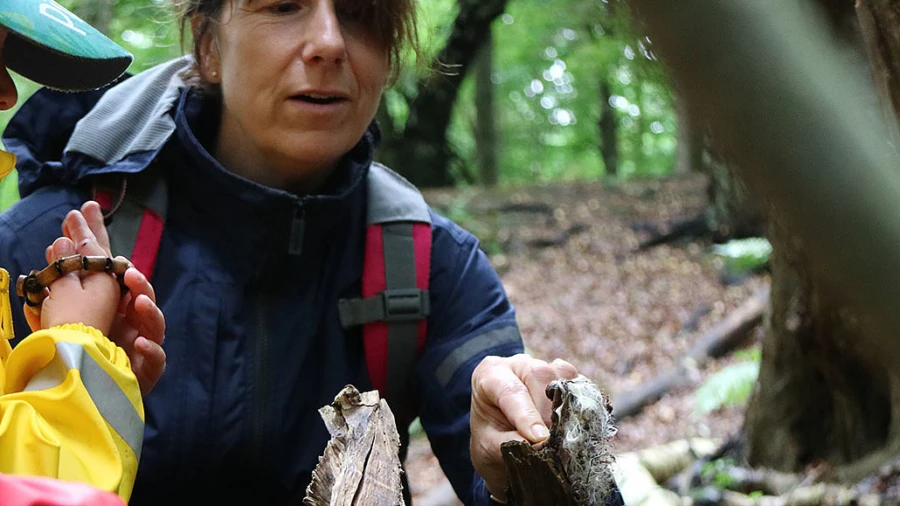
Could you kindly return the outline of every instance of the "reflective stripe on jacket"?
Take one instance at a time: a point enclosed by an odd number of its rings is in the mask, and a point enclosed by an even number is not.
[[[140,390],[126,354],[96,329],[79,324],[70,324],[36,332],[25,338],[9,353],[9,342],[0,339],[0,356],[8,355],[0,363],[0,420],[0,474],[40,476],[82,482],[129,499],[135,478],[142,444],[144,416]]]

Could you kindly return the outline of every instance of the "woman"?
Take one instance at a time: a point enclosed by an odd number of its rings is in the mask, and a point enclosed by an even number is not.
[[[88,198],[97,176],[125,176],[124,181],[156,171],[167,184],[166,218],[154,267],[154,284],[167,321],[167,372],[146,402],[147,422],[145,445],[132,504],[237,501],[253,504],[297,504],[329,436],[316,411],[348,383],[370,388],[359,329],[343,330],[337,302],[360,293],[372,157],[378,134],[373,118],[402,48],[414,40],[412,1],[276,0],[184,0],[179,7],[194,36],[193,58],[173,61],[138,75],[104,93],[72,97],[40,92],[13,120],[3,140],[20,156],[20,189],[23,199],[0,226],[0,261],[23,266],[33,261],[45,237],[38,233],[27,255],[1,247],[26,222],[37,228],[53,228],[65,212]],[[550,413],[543,389],[552,378],[576,376],[573,366],[560,361],[549,364],[523,356],[513,309],[473,235],[429,211],[432,232],[427,341],[411,373],[418,390],[419,414],[434,450],[459,496],[469,505],[505,500],[506,479],[498,445],[510,438],[545,439]],[[58,111],[58,121],[49,126],[35,119],[45,110]]]

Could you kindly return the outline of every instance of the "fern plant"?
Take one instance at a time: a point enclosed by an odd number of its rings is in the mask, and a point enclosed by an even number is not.
[[[757,348],[749,352],[738,355],[740,361],[726,367],[709,377],[695,392],[695,403],[694,410],[696,415],[701,416],[724,407],[742,405],[746,403],[751,393],[759,373],[760,353]]]

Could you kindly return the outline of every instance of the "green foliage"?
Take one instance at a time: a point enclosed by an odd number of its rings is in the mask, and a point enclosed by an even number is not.
[[[740,470],[738,465],[735,460],[729,457],[724,457],[703,463],[700,470],[699,476],[702,483],[706,485],[710,485],[720,490],[734,490],[740,492],[744,491],[739,489],[747,484],[735,477],[735,472]],[[764,496],[763,492],[758,490],[747,493],[748,498],[755,501]]]
[[[136,73],[178,56],[182,54],[179,30],[173,12],[171,0],[117,0],[113,2],[106,0],[60,0],[60,3],[103,31],[135,56],[135,60],[129,69],[130,73]],[[109,18],[105,22],[107,9]],[[185,47],[190,48],[188,40]]]
[[[499,136],[497,149],[501,183],[526,183],[597,178],[606,174],[600,153],[598,123],[600,116],[599,92],[602,82],[609,82],[618,126],[619,176],[661,176],[671,171],[675,144],[675,117],[669,85],[661,68],[648,49],[648,42],[634,34],[626,4],[620,0],[558,0],[550,10],[543,0],[512,0],[505,13],[493,25],[495,105]],[[457,183],[478,182],[479,172],[475,160],[474,74],[470,72],[460,89],[447,140],[455,155],[450,168]],[[426,55],[434,55],[445,42],[456,14],[456,2],[447,0],[420,3],[420,23]],[[405,122],[417,79],[437,77],[407,72],[387,95],[386,102],[395,126]],[[437,73],[453,73],[453,67],[438,67]]]
[[[16,105],[10,111],[6,111],[0,114],[0,131],[5,130],[7,124],[12,117],[15,111],[19,109],[26,99],[38,89],[38,85],[12,72],[12,76],[17,88],[19,99]],[[16,202],[19,198],[17,179],[17,171],[14,170],[0,181],[0,212],[3,212]]]
[[[631,27],[626,5],[621,1],[567,0],[551,9],[541,0],[520,0],[512,2],[494,28],[496,44],[495,80],[501,136],[501,177],[506,183],[595,178],[605,173],[599,149],[600,85],[609,81],[613,95],[610,101],[618,116],[619,174],[626,177],[664,174],[669,172],[674,151],[674,117],[669,90],[657,63],[646,50],[645,42],[636,37]]]
[[[734,481],[728,469],[735,467],[736,463],[733,459],[725,457],[704,463],[701,468],[700,475],[703,482],[710,483],[723,490],[729,489],[733,485]]]
[[[745,239],[739,239],[730,241],[724,244],[714,246],[714,253],[718,256],[725,260],[725,264],[726,268],[733,272],[755,272],[760,270],[768,264],[769,258],[772,252],[772,246],[765,238],[747,238]]]
[[[695,414],[703,415],[723,407],[741,405],[748,400],[757,378],[759,371],[760,355],[758,350],[740,356],[743,361],[733,364],[710,376],[695,392]]]
[[[6,177],[0,180],[0,212],[3,212],[19,200],[19,195],[17,181],[17,175],[16,171],[14,171]]]

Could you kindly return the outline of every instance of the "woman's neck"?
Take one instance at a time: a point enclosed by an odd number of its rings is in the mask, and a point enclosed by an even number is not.
[[[211,154],[226,170],[267,187],[279,189],[300,195],[312,194],[319,190],[333,171],[335,167],[304,167],[302,162],[271,155],[258,149],[233,121],[229,121],[228,115],[223,115],[217,133],[214,138]]]

